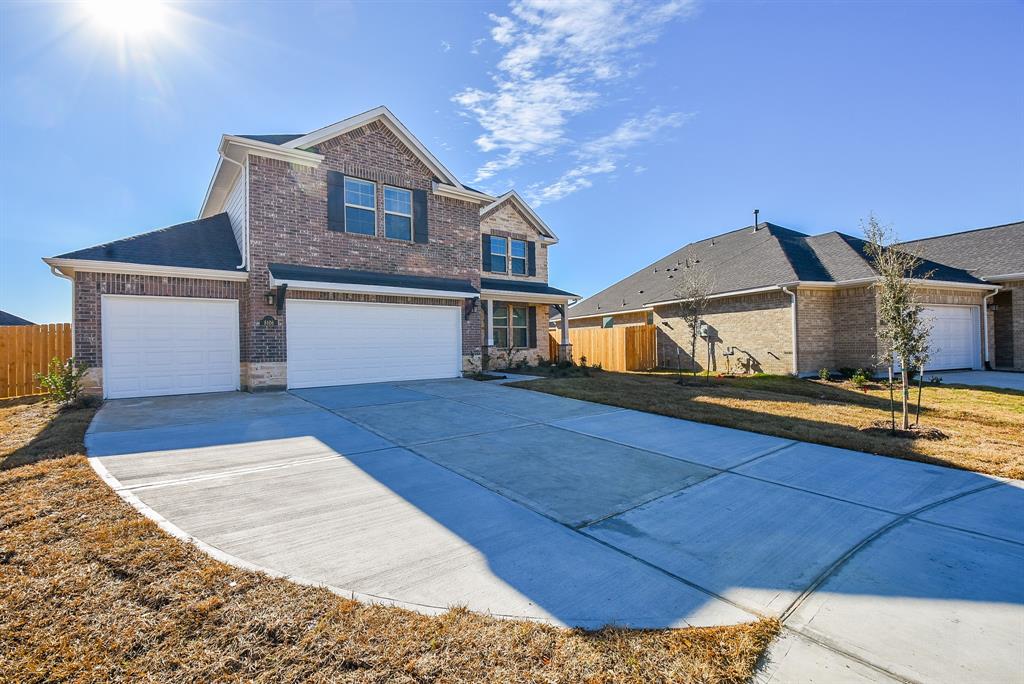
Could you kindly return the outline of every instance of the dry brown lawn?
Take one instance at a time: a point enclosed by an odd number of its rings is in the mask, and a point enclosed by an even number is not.
[[[942,465],[1013,478],[1024,478],[1024,392],[927,384],[923,387],[921,427],[940,431],[938,439],[910,438],[891,434],[887,427],[890,421],[889,390],[881,385],[871,385],[865,393],[847,382],[839,383],[797,379],[785,376],[712,377],[710,386],[701,378],[684,378],[685,385],[677,384],[677,375],[664,373],[619,373],[592,371],[590,377],[549,378],[519,383],[515,386],[563,396],[816,443]]]
[[[82,436],[94,411],[85,409],[57,412],[51,403],[34,401],[0,402],[0,426],[4,439],[0,457],[0,682],[205,682],[209,681],[320,682],[737,682],[749,680],[756,662],[779,629],[775,620],[722,628],[646,631],[612,629],[590,632],[487,617],[457,608],[435,618],[393,607],[368,606],[330,593],[228,566],[169,536],[126,504],[96,477],[83,456]]]

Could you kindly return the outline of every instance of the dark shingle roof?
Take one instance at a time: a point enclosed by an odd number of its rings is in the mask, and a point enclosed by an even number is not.
[[[838,282],[874,277],[875,273],[866,254],[864,241],[838,232],[812,236],[769,223],[761,223],[756,230],[750,226],[687,245],[572,307],[570,317],[599,315],[644,308],[653,303],[673,300],[686,268],[697,265],[710,271],[713,282],[711,294],[719,294],[801,281]],[[919,269],[920,273],[930,272],[933,279],[953,282],[978,283],[977,278],[957,267],[926,259]]]
[[[1024,272],[1024,221],[956,233],[902,243],[903,248],[921,257],[963,270],[978,278],[983,278]]]
[[[574,298],[580,296],[575,294],[559,289],[550,286],[545,283],[531,282],[512,281],[500,279],[487,279],[481,279],[481,289],[497,290],[527,294],[545,294],[556,295]]]
[[[0,310],[0,326],[10,326],[31,325],[35,325],[32,322],[7,312]]]
[[[477,291],[469,281],[462,280],[395,274],[387,274],[374,272],[306,266],[276,263],[270,263],[269,268],[274,278],[282,280],[297,280],[309,282],[320,282],[357,285],[369,285],[459,292],[476,295]]]
[[[284,144],[304,136],[305,134],[239,134],[235,136],[238,137],[271,144],[278,145]]]
[[[62,254],[55,258],[103,261],[176,267],[227,270],[236,270],[241,261],[241,257],[228,215],[223,213],[209,217],[180,224],[100,245]]]

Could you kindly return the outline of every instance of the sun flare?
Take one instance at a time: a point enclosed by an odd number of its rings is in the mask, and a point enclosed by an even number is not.
[[[163,29],[168,18],[166,4],[157,0],[86,0],[84,7],[90,20],[96,27],[121,39],[130,40],[143,39]]]

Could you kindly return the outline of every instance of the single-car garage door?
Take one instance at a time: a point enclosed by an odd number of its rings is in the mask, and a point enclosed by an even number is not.
[[[105,295],[102,299],[102,345],[104,397],[119,398],[229,391],[239,388],[239,325],[237,300]]]
[[[967,306],[938,306],[924,308],[924,315],[933,322],[930,343],[930,359],[925,369],[938,370],[973,368],[980,368],[980,341],[979,322],[977,318],[977,307]]]
[[[461,307],[355,303],[303,300],[288,300],[286,313],[288,386],[296,388],[431,378],[458,377],[461,373]]]

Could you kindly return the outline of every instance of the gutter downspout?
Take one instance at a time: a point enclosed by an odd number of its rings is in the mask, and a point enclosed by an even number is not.
[[[222,160],[232,163],[239,167],[241,171],[241,179],[244,184],[243,188],[245,195],[245,219],[243,229],[243,245],[241,251],[242,263],[235,268],[242,271],[247,268],[249,261],[249,252],[248,199],[249,199],[247,166],[227,156],[223,151],[218,151]]]
[[[798,353],[798,344],[797,305],[797,299],[796,292],[789,289],[788,286],[781,286],[781,290],[791,296],[791,324],[792,346],[793,370],[793,375],[799,378]]]
[[[61,272],[54,265],[47,264],[49,267],[53,275],[70,281],[72,286],[72,334],[71,338],[72,344],[72,356],[75,356],[75,347],[74,312],[76,297],[76,282],[74,278]]]
[[[1001,288],[997,287],[991,292],[983,297],[982,314],[983,329],[984,359],[984,370],[992,370],[989,352],[989,342],[988,315],[988,302],[989,298],[993,297],[998,293]]]

